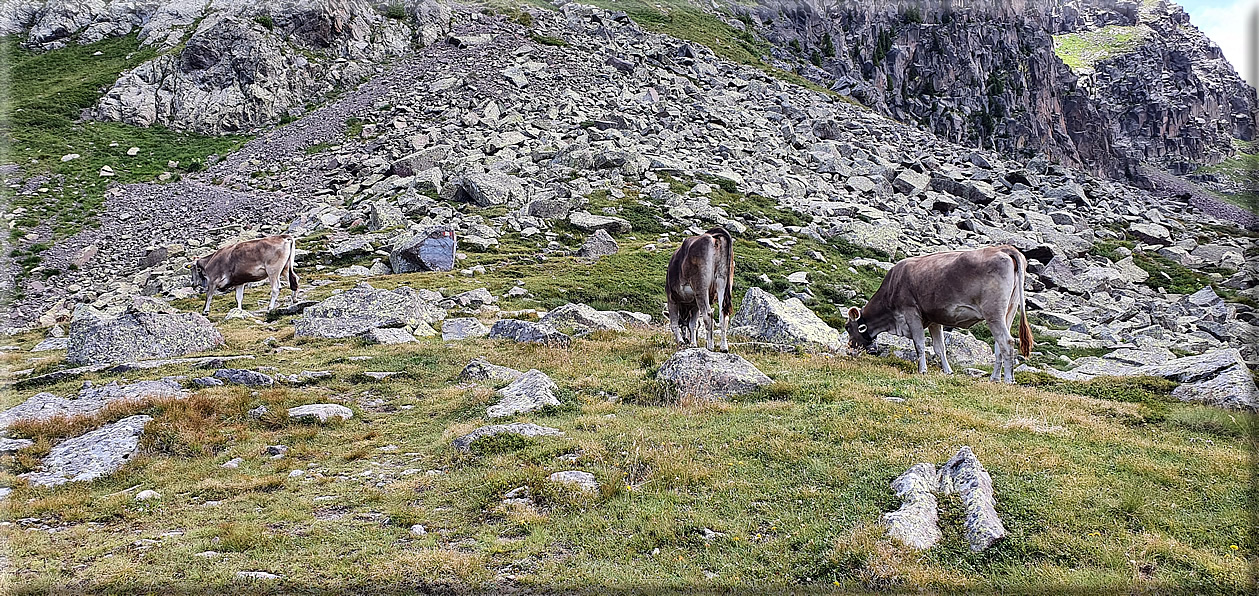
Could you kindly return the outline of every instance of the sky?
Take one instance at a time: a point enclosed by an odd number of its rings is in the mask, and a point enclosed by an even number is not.
[[[1191,22],[1219,45],[1225,56],[1242,77],[1253,86],[1259,87],[1259,74],[1254,71],[1259,62],[1253,42],[1259,27],[1259,0],[1173,0],[1189,13]]]

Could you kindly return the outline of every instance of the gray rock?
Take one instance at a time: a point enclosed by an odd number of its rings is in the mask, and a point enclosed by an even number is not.
[[[692,348],[676,352],[658,370],[658,378],[672,385],[680,396],[688,396],[700,399],[720,399],[751,392],[771,383],[770,379],[749,362],[736,354],[711,352],[703,348]]]
[[[157,358],[168,358],[212,349],[225,343],[222,336],[208,319],[196,313],[180,313],[153,299],[136,299],[118,318],[108,317],[89,306],[81,305],[75,308],[70,327],[66,361],[71,364],[116,363]]]
[[[422,271],[449,271],[453,269],[456,258],[458,240],[455,231],[450,226],[440,226],[427,229],[416,235],[396,243],[390,252],[390,266],[393,273],[408,273]]]
[[[353,412],[350,408],[336,404],[310,404],[287,409],[287,414],[290,419],[300,419],[310,417],[316,418],[321,422],[326,422],[332,418],[339,418],[343,420],[347,420],[353,418]]]
[[[783,301],[756,287],[751,287],[747,291],[740,306],[731,321],[731,326],[738,332],[763,342],[802,346],[813,349],[840,350],[845,342],[843,335],[825,323],[796,297]]]
[[[415,336],[405,328],[375,328],[367,331],[361,336],[368,344],[392,345],[417,342]]]
[[[496,418],[537,411],[549,406],[558,407],[561,403],[555,393],[558,389],[557,385],[545,374],[535,369],[531,369],[508,385],[497,391],[500,401],[487,409],[487,417]]]
[[[1208,351],[1202,354],[1170,360],[1162,363],[1134,368],[1130,374],[1159,376],[1179,382],[1180,386],[1172,394],[1179,399],[1232,409],[1247,410],[1259,410],[1259,391],[1240,351],[1236,348],[1226,348]]]
[[[1171,243],[1171,233],[1167,228],[1159,224],[1150,222],[1152,223],[1133,223],[1129,225],[1128,233],[1144,242],[1151,244],[1166,245]]]
[[[276,375],[276,379],[291,385],[300,385],[310,383],[321,379],[333,377],[333,372],[324,370],[322,371],[312,371],[304,370],[298,373],[290,375],[284,375],[280,374]]]
[[[966,516],[964,522],[966,538],[973,552],[981,552],[1006,535],[1006,531],[999,517],[995,511],[995,500],[990,476],[968,446],[964,446],[940,470],[940,487],[943,494],[958,494],[963,504]]]
[[[234,577],[239,580],[252,581],[268,581],[277,580],[281,577],[275,574],[259,571],[237,571]]]
[[[32,440],[24,439],[15,439],[0,437],[0,454],[5,454],[15,452],[35,444]]]
[[[250,370],[225,368],[217,370],[214,375],[215,378],[227,383],[242,385],[250,387],[268,387],[274,385],[274,379],[266,374]]]
[[[540,343],[560,347],[567,347],[571,344],[572,338],[549,325],[542,323],[513,319],[501,319],[493,324],[488,337],[495,339],[508,339],[521,343]]]
[[[593,474],[582,471],[562,471],[553,473],[548,476],[548,481],[559,484],[570,486],[581,490],[585,492],[598,492],[600,486]]]
[[[577,253],[578,257],[589,258],[598,258],[616,254],[619,250],[619,246],[616,242],[608,233],[605,229],[598,229],[590,236],[585,241]]]
[[[370,204],[369,211],[369,229],[375,231],[391,228],[404,225],[407,222],[405,216],[400,208],[386,200],[383,199]]]
[[[509,382],[518,379],[523,373],[511,368],[492,364],[480,358],[470,361],[457,377],[461,380],[481,381],[486,380]]]
[[[917,195],[927,188],[930,182],[930,178],[926,175],[910,169],[902,169],[892,182],[892,186],[896,191],[908,196],[912,197]]]
[[[529,423],[515,423],[511,424],[483,426],[467,434],[455,439],[452,443],[455,448],[464,452],[468,452],[472,443],[480,438],[502,434],[514,434],[526,437],[551,436],[561,436],[565,434],[560,430]]]
[[[889,535],[910,547],[919,550],[925,550],[935,545],[942,537],[938,524],[937,502],[934,494],[939,488],[939,479],[934,465],[929,463],[918,463],[892,481],[891,486],[894,492],[902,501],[901,507],[896,511],[883,514],[881,521],[886,527]]]
[[[127,417],[85,434],[62,442],[52,448],[38,471],[20,475],[35,486],[54,486],[69,482],[79,482],[90,481],[115,472],[136,452],[145,424],[153,418],[144,414]]]
[[[64,350],[68,348],[69,344],[69,337],[50,337],[43,340],[32,349],[31,352],[39,352],[57,350]]]
[[[294,321],[296,336],[335,338],[354,337],[375,328],[413,326],[421,322],[430,324],[445,317],[445,310],[425,299],[416,290],[403,286],[391,291],[376,289],[366,283],[361,283],[352,289],[333,295],[317,305],[307,308],[303,315]]]
[[[540,319],[540,323],[556,328],[562,328],[577,327],[589,330],[605,330],[624,331],[623,319],[618,313],[606,311],[598,311],[588,305],[577,303],[568,303],[550,311]]]
[[[0,430],[19,420],[40,420],[61,416],[70,417],[92,415],[114,402],[139,402],[157,399],[183,399],[189,394],[177,382],[170,380],[158,380],[119,385],[116,381],[101,387],[96,387],[87,382],[75,398],[67,399],[48,393],[38,393],[20,404],[0,413]]]
[[[487,288],[480,288],[463,292],[455,295],[443,301],[442,305],[452,308],[479,309],[482,306],[495,303],[498,299],[489,292]]]
[[[890,222],[881,222],[873,224],[858,220],[853,220],[841,224],[832,231],[834,235],[838,235],[848,242],[875,250],[888,255],[895,255],[902,245],[900,238],[901,226]]]
[[[510,204],[523,204],[526,198],[524,189],[519,179],[501,172],[492,172],[488,173],[472,173],[467,175],[458,182],[455,199],[467,202],[471,202],[481,207]]]
[[[461,340],[487,336],[491,331],[476,318],[453,318],[444,320],[442,324],[442,337],[443,341]]]
[[[632,225],[626,220],[618,217],[594,215],[584,211],[577,211],[570,214],[568,218],[569,223],[578,228],[588,232],[592,232],[598,230],[607,230],[616,233],[627,233],[632,231]]]

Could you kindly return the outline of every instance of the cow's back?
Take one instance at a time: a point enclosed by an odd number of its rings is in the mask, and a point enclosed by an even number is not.
[[[275,266],[288,258],[286,251],[290,238],[286,236],[272,236],[264,238],[242,242],[220,249],[208,257],[205,266],[206,273],[224,281],[223,288],[266,279],[266,264]]]
[[[974,250],[942,252],[905,259],[894,266],[884,281],[887,291],[885,298],[893,308],[911,306],[917,308],[926,322],[939,322],[946,325],[961,324],[950,320],[949,313],[958,305],[972,305],[979,308],[993,300],[1008,298],[1012,280],[1016,279],[1014,258],[1009,252],[1017,250],[1007,245]]]

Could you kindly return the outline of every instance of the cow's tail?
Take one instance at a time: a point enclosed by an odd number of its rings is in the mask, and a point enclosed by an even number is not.
[[[734,271],[733,250],[733,241],[731,236],[727,230],[722,227],[714,227],[706,232],[722,240],[722,256],[727,268],[727,276],[722,304],[722,315],[729,318],[733,313],[733,304],[732,295]]]
[[[1018,337],[1019,343],[1019,353],[1025,357],[1030,356],[1034,341],[1031,329],[1027,319],[1025,289],[1027,260],[1016,248],[1011,255],[1015,265],[1016,288],[1020,318]]]
[[[287,262],[285,267],[287,271],[287,278],[291,291],[297,292],[299,287],[299,281],[295,271],[295,263],[296,239],[290,236],[285,235],[286,241],[286,246],[288,254]]]

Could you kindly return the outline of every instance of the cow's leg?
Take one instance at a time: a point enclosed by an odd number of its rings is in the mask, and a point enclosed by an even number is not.
[[[211,308],[212,299],[216,291],[215,287],[207,282],[206,291],[206,300],[205,305],[203,311],[203,315],[209,315]]]
[[[281,276],[283,273],[283,267],[281,267],[279,271],[276,271],[274,275],[269,274],[270,290],[271,288],[270,299],[268,307],[268,312],[274,309],[279,295],[280,289]]]
[[[706,331],[706,348],[710,351],[715,350],[714,337],[714,331],[715,323],[713,317],[712,304],[705,295],[702,300],[697,295],[697,303],[699,303],[699,315]]]
[[[700,309],[700,301],[697,296],[696,302],[691,310],[688,325],[689,334],[691,347],[699,347],[699,327],[703,313]]]
[[[924,329],[920,322],[916,321],[910,324],[911,336],[916,352],[918,367],[919,374],[925,374],[927,370],[925,339]]]
[[[990,380],[997,383],[1003,379],[1007,382],[1013,383],[1013,339],[1009,332],[1009,328],[1001,324],[1005,319],[1000,315],[988,319],[989,328],[994,338],[994,368]]]
[[[677,346],[681,348],[684,344],[683,334],[680,325],[687,323],[680,320],[679,306],[674,302],[670,300],[667,305],[667,310],[670,322],[670,326],[673,333]]]
[[[940,360],[944,374],[952,374],[953,372],[947,359],[944,333],[943,326],[939,324],[933,324],[928,327],[933,343],[933,349]]]
[[[724,293],[719,291],[717,301],[717,316],[719,316],[721,337],[721,351],[728,353],[729,351],[728,338],[729,316],[724,314],[725,305],[724,302]],[[722,287],[726,284],[723,280]]]
[[[242,284],[237,287],[236,292],[237,308],[243,310],[243,301],[245,286],[247,284]]]

